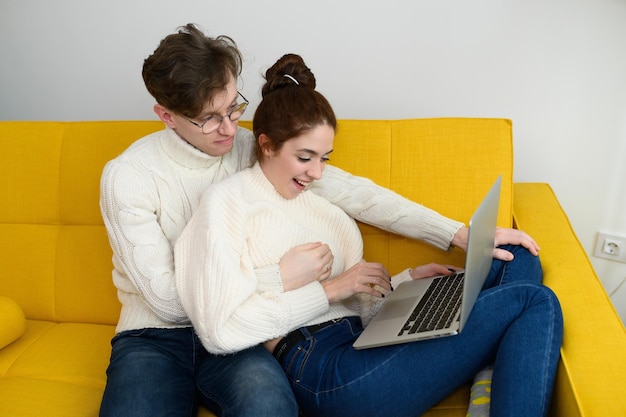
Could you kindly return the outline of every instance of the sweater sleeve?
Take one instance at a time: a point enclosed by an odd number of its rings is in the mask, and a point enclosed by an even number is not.
[[[157,221],[158,199],[153,188],[147,185],[151,183],[143,174],[127,164],[116,163],[108,163],[102,174],[101,185],[100,206],[110,243],[114,253],[113,260],[117,269],[127,277],[128,281],[114,274],[115,283],[121,290],[130,293],[138,293],[154,313],[165,321],[178,324],[188,324],[188,319],[178,299],[175,284],[173,257],[171,245]]]
[[[257,274],[248,254],[244,233],[247,222],[245,205],[240,201],[229,200],[225,193],[218,198],[215,191],[210,189],[211,198],[204,198],[177,242],[175,248],[176,283],[181,301],[201,341],[208,351],[220,354],[236,352],[283,335],[327,311],[328,301],[321,284],[315,282],[289,292],[268,291],[260,292],[257,287]],[[237,189],[231,186],[223,188]]]
[[[327,199],[341,208],[354,219],[406,237],[425,241],[444,250],[448,249],[454,235],[462,227],[463,223],[447,218],[430,209],[409,200],[390,190],[376,184],[368,179],[352,175],[336,167],[328,165],[325,170],[323,180],[314,182],[312,190],[317,194]]]

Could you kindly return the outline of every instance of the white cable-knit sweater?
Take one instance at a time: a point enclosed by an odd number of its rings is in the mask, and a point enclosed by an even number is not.
[[[175,249],[176,282],[181,301],[204,346],[213,353],[231,353],[286,334],[293,329],[342,317],[359,315],[362,307],[359,299],[372,300],[367,296],[351,298],[342,303],[329,304],[321,284],[316,282],[286,293],[276,286],[277,264],[283,254],[295,246],[310,242],[322,242],[328,244],[334,256],[331,278],[362,260],[363,244],[356,222],[329,201],[309,191],[305,191],[293,199],[286,199],[279,194],[265,176],[258,164],[210,187],[202,199],[194,215],[177,242]],[[402,275],[404,279],[410,279],[407,269]],[[375,308],[374,303],[368,303],[367,310]],[[262,269],[266,274],[257,274]]]
[[[117,331],[146,328],[172,328],[191,325],[179,299],[175,287],[173,249],[176,241],[190,219],[203,191],[211,184],[252,165],[254,139],[250,130],[239,128],[232,151],[222,157],[213,157],[201,152],[180,138],[173,130],[167,128],[138,140],[119,156],[107,164],[102,175],[100,205],[113,253],[113,278],[122,306]],[[424,240],[445,249],[462,224],[451,220],[380,187],[365,178],[352,176],[329,165],[324,173],[324,180],[316,183],[314,192],[330,200],[354,218],[409,237]],[[281,277],[275,272],[272,286],[281,288]],[[260,269],[259,274],[268,272]]]

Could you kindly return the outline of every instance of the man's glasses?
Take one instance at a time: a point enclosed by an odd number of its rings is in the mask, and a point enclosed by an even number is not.
[[[231,109],[231,111],[224,116],[215,115],[207,117],[202,123],[198,123],[192,120],[185,117],[185,119],[194,125],[201,129],[203,134],[208,134],[213,132],[218,129],[222,122],[226,116],[232,123],[238,121],[245,111],[249,102],[239,91],[238,94],[244,101],[240,103],[235,104]]]

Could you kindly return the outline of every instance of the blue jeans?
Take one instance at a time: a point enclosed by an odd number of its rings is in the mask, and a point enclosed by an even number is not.
[[[346,318],[334,325],[310,334],[303,328],[306,338],[280,359],[304,414],[308,416],[419,416],[469,380],[486,365],[494,364],[491,404],[491,416],[545,416],[548,410],[558,361],[562,335],[562,315],[558,301],[552,291],[541,284],[542,274],[539,260],[520,247],[507,247],[517,257],[510,263],[494,260],[490,274],[463,331],[457,336],[364,350],[353,350],[352,344],[362,330],[359,317]]]
[[[174,329],[145,329],[120,333],[112,341],[112,352],[107,374],[107,383],[100,411],[100,417],[134,417],[143,416],[155,417],[196,416],[199,401],[216,415],[237,417],[246,416],[283,416],[296,417],[299,411],[293,394],[282,370],[273,357],[262,347],[252,348],[232,355],[221,356],[209,354],[202,346],[192,328]]]

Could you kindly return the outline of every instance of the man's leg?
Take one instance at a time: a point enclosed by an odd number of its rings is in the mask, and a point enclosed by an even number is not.
[[[197,384],[200,395],[200,401],[210,410],[218,416],[229,417],[296,417],[298,413],[298,407],[291,389],[283,370],[271,354],[260,345],[231,355],[213,355],[206,352],[197,369]]]
[[[176,416],[185,417],[195,416],[197,405],[195,395],[194,372],[194,334],[191,328],[183,329],[147,329],[123,332],[112,340],[112,351],[110,363],[107,372],[107,382],[100,410],[100,417],[142,416],[151,417],[172,417]]]

